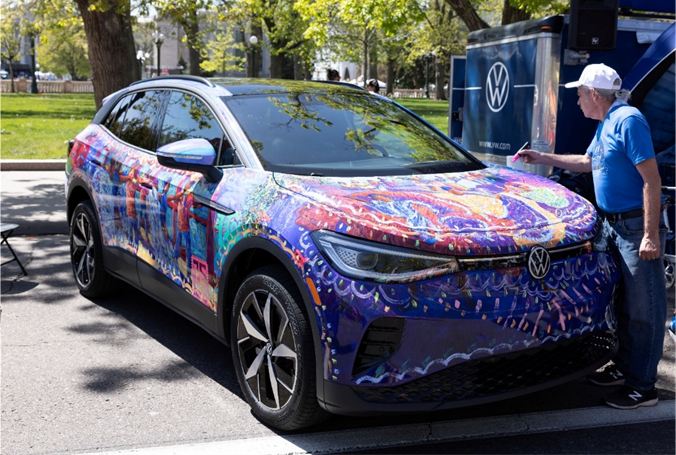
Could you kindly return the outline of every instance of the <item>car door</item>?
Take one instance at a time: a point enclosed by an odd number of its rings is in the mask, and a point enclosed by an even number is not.
[[[134,283],[140,284],[136,270],[136,258],[148,255],[149,234],[147,226],[143,221],[149,194],[152,188],[149,175],[157,164],[151,151],[155,149],[157,141],[156,127],[158,114],[162,105],[166,91],[149,90],[131,93],[121,100],[101,125],[107,128],[113,137],[103,145],[103,151],[97,163],[106,174],[94,175],[97,181],[108,181],[106,190],[98,193],[104,243],[107,247],[107,266],[115,273],[123,276]]]
[[[213,215],[205,202],[210,201],[218,184],[206,182],[201,173],[158,166],[153,176],[157,205],[150,208],[148,224],[153,227],[153,256],[158,259],[151,266],[164,276],[165,280],[157,280],[143,273],[141,279],[144,288],[156,295],[168,297],[177,287],[182,289],[213,315],[216,310],[217,294],[213,255],[214,251],[210,238],[213,234]],[[203,138],[210,142],[218,154],[227,141],[222,128],[207,103],[194,94],[176,90],[168,96],[164,116],[159,128],[159,140],[158,147],[184,139]],[[202,320],[202,312],[191,307],[192,300],[177,299],[175,294],[171,305],[182,306],[181,310]],[[170,281],[174,286],[167,286]]]

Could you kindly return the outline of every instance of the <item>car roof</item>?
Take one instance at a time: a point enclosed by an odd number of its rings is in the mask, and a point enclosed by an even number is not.
[[[136,81],[129,87],[140,88],[139,86],[146,86],[150,87],[159,85],[169,84],[174,87],[184,85],[205,90],[221,88],[228,92],[217,95],[233,96],[244,95],[267,94],[275,93],[279,94],[303,91],[310,89],[324,92],[335,91],[349,91],[354,90],[365,91],[362,87],[343,82],[339,83],[334,81],[306,81],[256,78],[206,78],[184,75],[171,75]]]

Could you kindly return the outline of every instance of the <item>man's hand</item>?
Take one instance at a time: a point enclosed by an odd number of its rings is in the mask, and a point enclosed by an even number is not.
[[[543,164],[541,153],[537,151],[529,149],[525,149],[518,152],[518,154],[522,161],[527,164]]]
[[[659,240],[659,236],[656,240],[646,234],[643,237],[639,250],[639,255],[640,259],[645,260],[652,260],[660,258]]]

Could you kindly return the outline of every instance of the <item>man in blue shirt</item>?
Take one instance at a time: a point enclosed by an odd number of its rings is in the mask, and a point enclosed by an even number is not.
[[[584,69],[578,81],[566,84],[566,88],[577,88],[579,105],[585,116],[600,122],[585,155],[558,155],[530,150],[524,150],[518,153],[525,163],[551,165],[576,172],[592,172],[599,214],[603,221],[603,236],[608,246],[616,253],[621,265],[623,279],[624,299],[618,303],[618,328],[619,350],[611,365],[587,377],[592,383],[604,386],[623,386],[606,396],[606,403],[614,408],[627,409],[656,405],[658,401],[655,385],[657,377],[657,367],[662,355],[666,312],[666,292],[662,259],[666,238],[665,230],[660,228],[662,206],[661,183],[648,124],[644,116],[635,108],[627,104],[629,92],[621,89],[622,80],[614,69],[602,64],[591,64]]]

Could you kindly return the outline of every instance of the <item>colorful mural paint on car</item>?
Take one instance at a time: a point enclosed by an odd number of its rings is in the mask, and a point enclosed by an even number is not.
[[[363,178],[325,178],[321,179],[284,175],[277,178],[281,185],[320,203],[319,207],[307,207],[298,214],[299,223],[308,229],[327,229],[367,239],[444,254],[464,255],[481,255],[502,254],[529,250],[535,243],[550,248],[587,239],[595,233],[597,220],[593,208],[589,202],[546,179],[527,173],[517,172],[504,168],[491,168],[472,172],[395,177]]]
[[[461,273],[408,284],[382,283],[354,280],[339,275],[319,253],[309,234],[312,230],[323,229],[389,244],[457,256],[499,255],[527,251],[536,243],[548,248],[590,240],[597,232],[597,219],[590,203],[543,178],[499,168],[453,174],[368,178],[325,178],[282,175],[240,168],[228,169],[218,184],[207,183],[199,174],[159,167],[154,156],[123,145],[94,124],[77,137],[71,179],[83,174],[92,175],[91,189],[99,213],[104,244],[125,249],[172,280],[213,312],[217,312],[222,269],[229,252],[244,237],[257,236],[276,244],[293,261],[311,297],[321,335],[325,379],[348,385],[376,385],[402,383],[467,359],[520,350],[591,331],[608,329],[607,308],[620,272],[606,253],[594,253],[554,263],[547,278],[534,281],[522,267]],[[362,335],[372,320],[384,316],[408,318],[401,349],[384,363],[353,377],[352,367]],[[225,215],[211,210],[195,201],[195,194],[228,207],[235,213]]]

